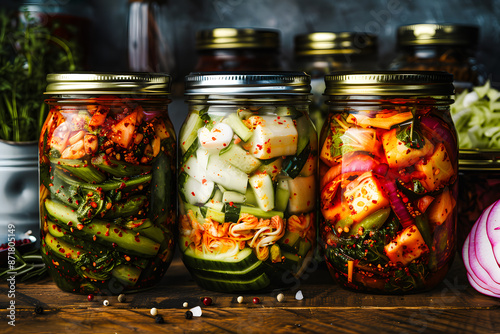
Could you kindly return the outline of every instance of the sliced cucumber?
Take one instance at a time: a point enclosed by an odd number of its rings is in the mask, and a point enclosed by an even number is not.
[[[98,170],[93,166],[85,161],[68,159],[51,159],[51,164],[59,169],[65,170],[84,181],[90,183],[100,183],[106,180],[106,175]]]
[[[205,181],[205,183],[202,183],[185,173],[184,172],[179,175],[179,189],[182,200],[190,204],[204,204],[213,196],[215,183],[210,181]]]
[[[219,155],[220,158],[244,172],[250,174],[257,170],[261,164],[260,160],[254,157],[247,151],[240,146],[236,144],[232,144],[229,148]]]
[[[262,163],[258,169],[259,173],[260,172],[266,173],[271,176],[274,182],[276,178],[280,173],[282,168],[283,161],[283,157],[278,157],[280,158],[275,158],[263,161],[261,161]]]
[[[246,201],[246,196],[238,192],[231,191],[227,191],[223,193],[222,203],[229,203],[231,202],[236,203],[245,203]]]
[[[92,165],[116,177],[121,177],[134,176],[150,172],[153,166],[147,165],[138,165],[132,164],[107,157],[104,153],[103,153],[91,159]]]
[[[246,280],[250,280],[256,278],[262,274],[266,268],[266,265],[261,261],[257,261],[246,268],[240,270],[236,270],[232,271],[226,270],[200,269],[194,268],[190,268],[190,271],[195,275],[213,279],[232,280],[230,281],[237,280],[235,281]]]
[[[301,238],[299,234],[295,232],[291,232],[287,230],[284,235],[278,242],[281,245],[290,252],[297,252],[299,248],[299,243],[302,238]]]
[[[228,117],[224,118],[222,122],[223,122],[230,126],[235,133],[244,141],[247,141],[252,135],[252,130],[247,127],[241,120],[236,113],[231,113]]]
[[[191,113],[182,127],[180,131],[179,138],[179,144],[181,148],[183,155],[187,151],[196,139],[197,137],[197,133],[198,129],[202,127],[203,121],[196,112]]]
[[[253,215],[259,218],[269,219],[275,216],[279,216],[282,218],[284,217],[283,212],[279,211],[264,211],[258,208],[256,208],[248,206],[244,206],[242,205],[240,209],[240,217],[242,212],[243,213],[244,213]]]
[[[274,190],[273,183],[271,178],[268,174],[262,173],[258,173],[253,175],[249,179],[249,183],[253,191],[254,191],[257,203],[261,210],[266,211],[270,211],[274,209]]]
[[[199,255],[194,252],[192,248],[187,248],[183,254],[183,260],[187,267],[195,269],[223,271],[235,271],[235,272],[244,270],[258,262],[260,262],[251,248],[245,248],[237,253],[235,256],[223,257],[223,255],[219,255],[203,254]]]
[[[141,256],[150,257],[155,256],[158,252],[160,248],[160,244],[146,237],[139,235],[131,230],[121,226],[105,221],[94,219],[86,225],[78,224],[78,221],[74,219],[75,214],[73,210],[62,204],[47,199],[45,202],[45,207],[49,216],[53,217],[56,224],[67,231],[70,230],[75,236],[83,238],[87,240],[93,240],[106,246],[111,246],[130,254],[136,254]]]
[[[212,209],[213,208],[207,208],[206,214],[205,217],[208,218],[209,218],[220,223],[224,223],[225,221],[225,216],[224,212]]]
[[[243,194],[246,192],[248,181],[248,175],[234,166],[221,159],[218,155],[211,155],[208,162],[207,169],[207,177],[209,180],[221,185],[225,188],[229,190],[237,191]]]
[[[275,209],[278,211],[285,211],[288,205],[290,193],[288,183],[288,181],[292,179],[287,177],[288,178],[279,178],[277,183],[275,199]]]
[[[264,289],[269,286],[271,282],[269,278],[266,273],[262,273],[262,274],[255,278],[248,280],[223,280],[219,278],[210,278],[199,275],[194,275],[195,281],[203,288],[208,290],[224,292],[256,291]]]

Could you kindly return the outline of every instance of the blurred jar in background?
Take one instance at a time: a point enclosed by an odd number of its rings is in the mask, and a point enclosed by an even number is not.
[[[313,96],[313,102],[310,107],[310,115],[319,132],[322,127],[323,123],[328,113],[328,109],[324,102],[325,100],[322,95],[325,89],[324,75],[333,71],[344,70],[372,70],[377,69],[378,57],[378,44],[376,35],[359,32],[316,32],[294,36],[294,69],[307,72],[311,77],[311,84]]]
[[[397,31],[397,41],[398,55],[391,63],[389,68],[395,70],[424,70],[445,71],[454,75],[455,91],[459,92],[474,85],[481,85],[485,83],[487,77],[483,66],[478,63],[475,57],[480,29],[476,26],[447,24],[413,24],[399,27]]]
[[[171,73],[174,68],[174,58],[168,32],[167,0],[129,0],[128,46],[129,70],[136,72],[166,72]]]
[[[216,28],[214,29],[198,31],[196,35],[196,48],[198,55],[198,60],[194,70],[203,72],[210,71],[255,71],[278,70],[282,68],[279,57],[280,47],[280,35],[279,31],[270,29],[236,28]]]
[[[30,0],[23,1],[19,8],[19,18],[23,24],[37,24],[49,28],[52,34],[55,38],[51,38],[51,42],[64,48],[64,46],[56,39],[58,38],[62,39],[64,44],[70,43],[71,52],[75,65],[75,69],[83,69],[88,67],[89,34],[90,20],[92,13],[91,5],[85,0],[59,1]],[[54,68],[46,70],[49,72],[61,70]],[[27,18],[32,20],[26,23]]]

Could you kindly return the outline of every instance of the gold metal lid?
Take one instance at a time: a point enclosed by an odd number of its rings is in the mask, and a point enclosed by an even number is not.
[[[493,171],[500,172],[500,150],[496,149],[459,149],[459,170],[462,171],[478,172],[483,171]]]
[[[270,29],[238,28],[218,28],[214,29],[197,31],[196,36],[196,50],[223,49],[257,48],[279,49],[280,44],[280,36],[279,31]]]
[[[341,96],[363,95],[370,96],[448,96],[454,95],[453,77],[450,73],[435,71],[375,71],[371,72],[367,71],[339,71],[325,76],[326,89],[324,95]]]
[[[53,73],[47,75],[47,85],[45,94],[59,95],[78,94],[129,94],[152,95],[166,95],[170,93],[171,78],[168,74],[152,73],[107,73],[85,72],[69,72],[65,73]]]
[[[399,26],[397,33],[397,41],[399,46],[424,45],[476,45],[479,37],[479,30],[478,26],[468,25],[442,24],[415,24],[411,25]]]
[[[354,32],[313,32],[315,33],[304,34],[295,36],[294,43],[294,48],[296,56],[311,55],[321,55],[344,54],[377,54],[377,36],[373,34]]]
[[[254,95],[258,96],[265,95],[310,95],[310,76],[303,72],[283,71],[269,72],[202,72],[189,74],[185,79],[185,95]]]

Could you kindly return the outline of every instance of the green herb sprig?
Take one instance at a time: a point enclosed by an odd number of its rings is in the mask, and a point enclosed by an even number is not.
[[[27,12],[23,13],[21,17],[8,13],[4,10],[0,10],[0,139],[19,142],[37,140],[47,113],[47,107],[44,101],[43,93],[46,86],[46,75],[52,72],[73,71],[77,69],[78,57],[75,52],[77,46],[76,42],[66,41],[56,36],[51,32],[58,28],[57,24],[49,28],[41,25]]]

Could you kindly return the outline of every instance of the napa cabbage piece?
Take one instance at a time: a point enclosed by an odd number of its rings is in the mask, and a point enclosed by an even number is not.
[[[458,135],[460,149],[485,148],[500,149],[500,91],[491,87],[489,80],[484,86],[474,87],[472,91],[464,91],[456,97],[455,103],[451,107],[451,113]]]

